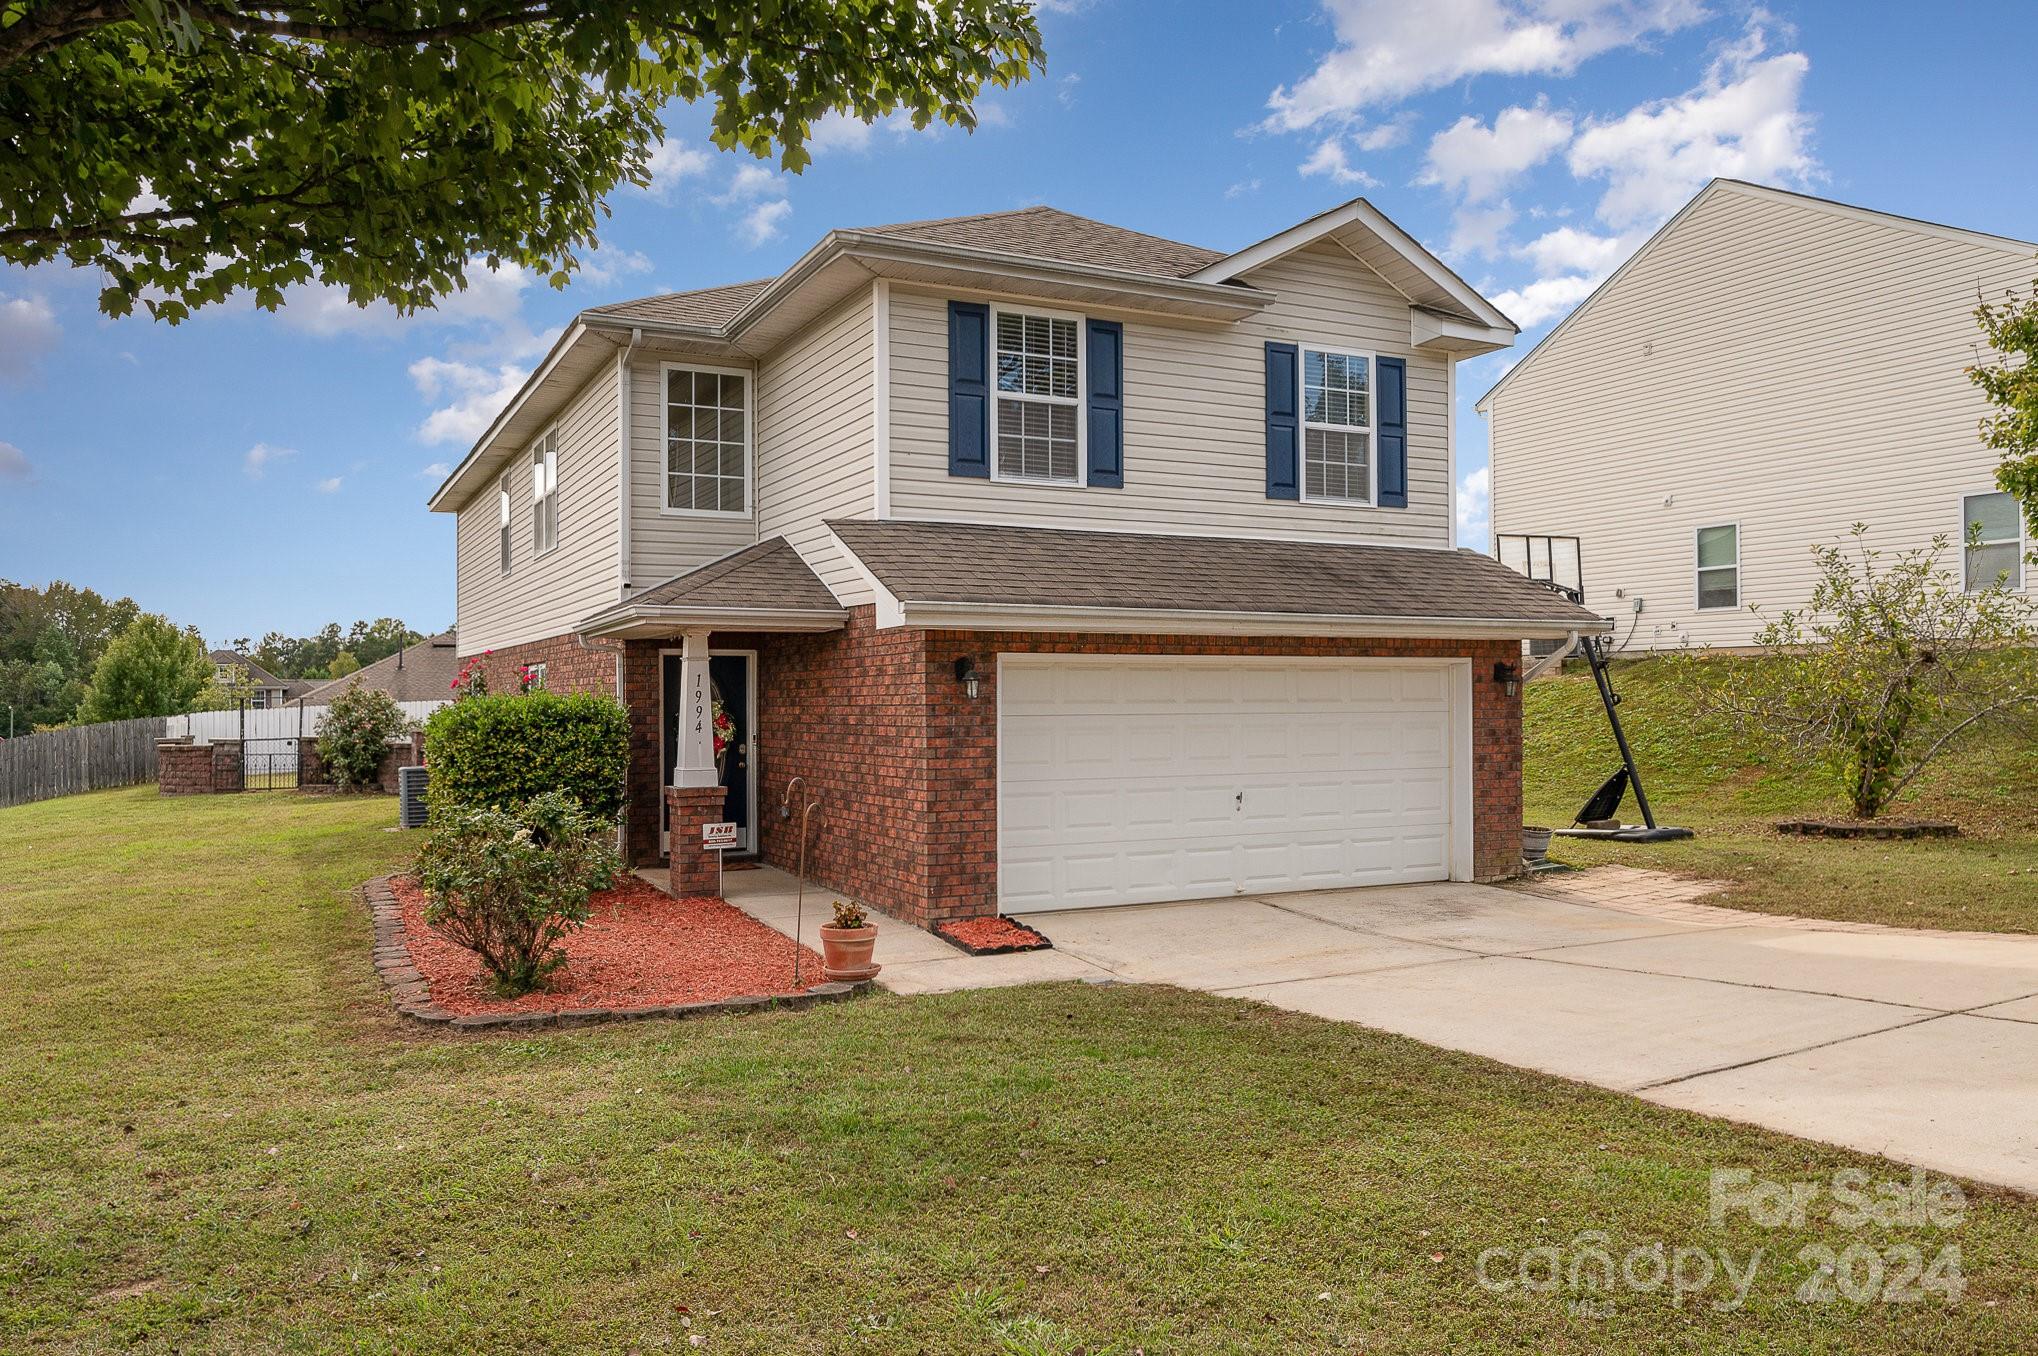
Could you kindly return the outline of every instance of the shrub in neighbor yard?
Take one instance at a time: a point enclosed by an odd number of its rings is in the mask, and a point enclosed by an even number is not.
[[[2031,605],[2000,581],[1972,591],[1940,564],[1949,540],[1891,556],[1861,543],[1867,529],[1856,525],[1854,549],[1825,545],[1813,547],[1820,575],[1809,607],[1782,612],[1755,635],[1770,663],[1731,665],[1717,676],[1689,672],[1686,686],[1696,707],[1735,719],[1746,733],[1823,770],[1858,819],[1877,818],[1939,756],[1965,737],[2014,723],[2029,727],[2038,708],[2038,684],[2025,652],[2037,641]]]
[[[467,697],[435,712],[426,723],[426,759],[431,768],[429,795],[434,815],[455,808],[490,807],[506,810],[553,790],[571,797],[590,813],[614,822],[623,805],[628,759],[629,720],[625,708],[611,697],[588,694],[562,695],[536,690],[526,695],[504,694]]]
[[[425,919],[435,930],[479,956],[503,996],[517,996],[540,986],[548,973],[565,959],[557,941],[586,921],[590,894],[610,886],[623,867],[613,843],[613,822],[586,810],[567,795],[550,792],[510,810],[476,806],[449,811],[434,822],[417,859],[416,874],[426,898]]]
[[[333,699],[319,729],[316,745],[322,763],[330,770],[336,784],[349,790],[375,784],[390,742],[410,732],[411,723],[394,699],[383,691],[364,688],[358,679]]]

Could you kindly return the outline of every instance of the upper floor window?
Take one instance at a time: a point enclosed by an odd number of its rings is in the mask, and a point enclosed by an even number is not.
[[[1700,610],[1731,609],[1739,607],[1739,548],[1737,523],[1698,528],[1696,536],[1696,602]]]
[[[1082,450],[1080,321],[1073,317],[1044,313],[1026,313],[1002,310],[995,311],[993,364],[996,378],[995,467],[998,477],[1068,484],[1082,484]]]
[[[511,536],[512,510],[511,477],[505,472],[498,480],[499,556],[500,572],[505,575],[511,573],[512,563],[512,540]]]
[[[549,432],[532,448],[533,504],[533,555],[542,555],[556,547],[558,538],[558,522],[556,432]]]
[[[2022,588],[2023,538],[2021,517],[2016,499],[2009,493],[1998,492],[1964,496],[1962,500],[1962,539],[1964,546],[1964,587],[1969,591],[1985,590],[2001,579],[2009,589]]]
[[[749,513],[750,441],[749,379],[745,373],[720,369],[669,367],[665,370],[666,396],[665,431],[666,447],[665,510],[677,513],[743,514]]]
[[[1372,362],[1369,355],[1303,347],[1301,354],[1303,437],[1303,498],[1312,501],[1368,504],[1374,500]]]

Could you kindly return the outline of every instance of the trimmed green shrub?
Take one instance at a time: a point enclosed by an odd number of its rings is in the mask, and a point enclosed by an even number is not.
[[[333,700],[320,726],[316,745],[320,758],[340,788],[352,790],[375,783],[390,741],[408,733],[412,726],[397,703],[384,691],[364,688],[358,678]]]
[[[564,793],[592,814],[614,822],[624,802],[629,752],[629,721],[626,709],[611,697],[588,694],[562,695],[539,691],[525,695],[507,694],[466,697],[434,713],[426,723],[426,759],[430,767],[429,798],[434,816],[451,809],[488,807],[507,810],[550,792]]]
[[[573,798],[555,792],[537,797],[512,810],[479,807],[454,809],[435,821],[420,852],[415,871],[426,898],[425,921],[449,939],[477,954],[504,996],[516,996],[536,988],[566,957],[556,943],[587,920],[589,895],[612,885],[623,866],[613,843],[613,822],[583,810]]]

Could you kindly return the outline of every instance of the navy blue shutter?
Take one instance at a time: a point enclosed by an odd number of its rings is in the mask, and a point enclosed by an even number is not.
[[[953,476],[990,477],[989,432],[989,310],[984,303],[949,302],[949,473]]]
[[[1378,457],[1378,506],[1388,508],[1407,508],[1407,413],[1405,360],[1398,358],[1379,358],[1378,364],[1377,435]]]
[[[1300,496],[1299,471],[1300,424],[1299,412],[1298,350],[1295,344],[1270,343],[1265,344],[1266,466],[1266,496],[1271,499],[1297,500]]]
[[[1123,468],[1122,327],[1118,322],[1087,320],[1086,331],[1088,485],[1094,487],[1123,488]]]

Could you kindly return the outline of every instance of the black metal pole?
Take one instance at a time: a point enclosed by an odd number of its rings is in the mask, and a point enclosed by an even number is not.
[[[1584,640],[1586,655],[1604,706],[1646,828],[1653,829],[1657,827],[1632,753],[1617,711],[1619,699],[1612,687],[1603,650],[1603,639],[1595,636]]]

